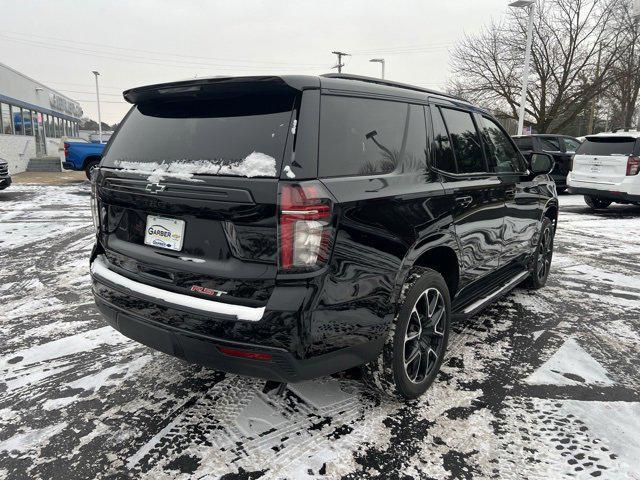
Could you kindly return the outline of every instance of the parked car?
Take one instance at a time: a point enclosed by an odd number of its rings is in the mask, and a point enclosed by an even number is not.
[[[92,210],[98,238],[90,258],[94,299],[109,324],[127,336],[160,351],[219,370],[284,382],[297,382],[363,365],[366,382],[398,398],[416,398],[434,381],[445,354],[452,318],[474,314],[524,281],[533,290],[545,285],[551,263],[559,203],[549,173],[553,164],[550,154],[535,154],[528,165],[507,133],[489,113],[462,100],[417,87],[365,77],[334,74],[322,76],[279,76],[199,79],[131,89],[123,94],[133,106],[109,144],[93,182]]]
[[[640,204],[640,131],[620,131],[611,133],[602,133],[587,136],[585,141],[578,149],[573,159],[573,166],[568,178],[569,192],[583,195],[588,206],[594,209],[607,208],[612,202]]]
[[[576,138],[564,135],[546,134],[533,134],[529,135],[515,136],[513,138],[516,144],[525,157],[529,159],[534,152],[545,152],[552,155],[555,163],[554,168],[551,173],[552,178],[556,184],[558,191],[562,192],[566,190],[566,178],[571,166],[571,159],[576,150],[580,145],[580,141]]]
[[[84,171],[90,180],[94,169],[99,163],[106,144],[97,143],[77,142],[64,141],[64,152],[65,160],[63,164],[64,169]]]
[[[12,178],[9,174],[9,168],[8,163],[0,157],[0,190],[3,190],[10,186],[12,182]]]
[[[111,137],[112,136],[112,132],[103,132],[101,137],[99,133],[93,133],[89,135],[89,141],[92,143],[107,143],[108,141]]]

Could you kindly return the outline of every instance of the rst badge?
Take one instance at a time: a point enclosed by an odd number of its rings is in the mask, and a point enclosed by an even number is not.
[[[191,287],[191,291],[211,296],[219,297],[228,293],[229,292],[218,290],[212,289],[196,285],[195,285]]]
[[[156,216],[148,214],[147,218],[144,243],[148,245],[171,250],[179,251],[182,250],[185,225],[183,220],[174,219]]]

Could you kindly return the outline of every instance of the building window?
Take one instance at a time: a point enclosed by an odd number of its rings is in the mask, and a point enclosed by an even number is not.
[[[23,110],[22,113],[22,120],[24,128],[24,133],[27,135],[33,135],[33,127],[32,114],[30,110]]]
[[[45,137],[49,137],[51,136],[49,126],[49,116],[50,115],[47,114],[43,115],[43,122],[45,134]]]
[[[24,131],[25,131],[23,123],[23,113],[21,107],[13,106],[13,118],[15,133],[20,135],[24,135]]]
[[[13,123],[11,118],[11,114],[10,105],[3,103],[0,106],[0,118],[2,126],[0,132],[6,134],[13,134]]]

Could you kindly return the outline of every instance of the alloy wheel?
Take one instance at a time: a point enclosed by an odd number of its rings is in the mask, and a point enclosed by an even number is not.
[[[446,316],[446,307],[444,298],[437,288],[429,288],[420,295],[413,307],[407,325],[405,334],[403,359],[406,375],[412,383],[420,383],[425,380],[436,366],[440,357],[444,338],[444,324]]]
[[[551,230],[550,228],[546,228],[541,235],[537,261],[537,269],[536,273],[539,280],[543,280],[548,274],[550,267],[552,252],[552,243]]]

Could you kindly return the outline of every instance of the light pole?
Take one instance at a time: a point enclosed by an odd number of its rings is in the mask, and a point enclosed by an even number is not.
[[[382,72],[381,77],[383,79],[385,79],[385,59],[381,58],[373,58],[375,59],[370,59],[370,63],[371,62],[381,63]]]
[[[99,142],[102,143],[102,134],[101,117],[100,100],[99,93],[98,76],[101,74],[97,71],[93,71],[94,77],[95,75],[96,89],[97,104],[98,114],[99,138]]]
[[[527,93],[529,72],[530,64],[531,50],[533,38],[533,25],[535,6],[535,0],[518,0],[509,4],[510,7],[523,8],[529,7],[529,14],[528,23],[526,44],[521,93],[518,123],[518,135],[522,135],[524,124],[525,108]]]

